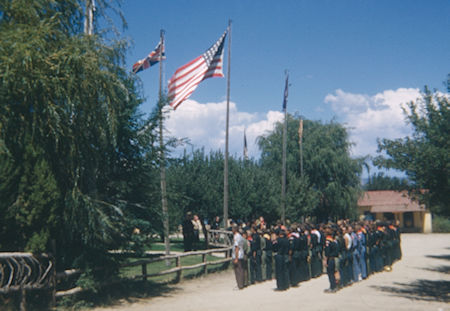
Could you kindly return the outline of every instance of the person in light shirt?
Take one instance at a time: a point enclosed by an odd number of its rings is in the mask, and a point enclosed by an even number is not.
[[[232,257],[234,270],[237,283],[237,286],[240,290],[244,288],[244,240],[242,236],[239,232],[239,228],[236,224],[232,227],[233,237],[233,242]]]

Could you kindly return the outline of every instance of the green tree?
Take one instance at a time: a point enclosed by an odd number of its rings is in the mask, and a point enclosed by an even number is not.
[[[406,178],[402,178],[387,176],[382,172],[370,176],[368,182],[364,186],[364,190],[370,191],[371,190],[409,190],[410,186]]]
[[[152,210],[156,197],[152,182],[156,156],[154,145],[154,119],[144,120],[138,109],[142,101],[135,77],[123,68],[126,43],[103,31],[90,36],[82,34],[84,0],[55,1],[0,0],[0,103],[0,214],[0,238],[2,250],[51,251],[50,240],[55,238],[57,246],[58,264],[64,267],[81,267],[105,265],[109,258],[108,249],[135,248],[144,243],[132,233],[135,227],[141,228],[142,238],[151,233],[159,215]],[[100,1],[100,8],[107,9],[109,5]]]
[[[362,168],[362,159],[351,159],[349,151],[350,145],[348,138],[347,130],[340,124],[333,122],[324,124],[319,121],[304,120],[303,143],[304,177],[300,177],[300,157],[298,133],[299,117],[288,115],[287,144],[287,213],[297,219],[301,216],[314,216],[321,220],[352,216],[360,190],[360,182],[359,178]],[[265,170],[271,172],[278,193],[281,193],[281,168],[282,146],[282,123],[278,123],[273,132],[259,138],[259,146],[261,150],[261,167]]]
[[[405,172],[415,189],[427,189],[426,193],[416,192],[420,199],[435,212],[450,216],[450,210],[450,121],[449,96],[444,94],[425,88],[421,98],[414,102],[410,102],[404,109],[407,120],[414,130],[412,136],[392,140],[388,139],[382,139],[378,141],[378,150],[380,154],[373,162],[380,167],[397,169]],[[450,89],[450,79],[447,83],[447,88]]]

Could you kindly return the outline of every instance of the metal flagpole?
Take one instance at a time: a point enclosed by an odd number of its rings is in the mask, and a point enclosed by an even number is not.
[[[284,116],[283,134],[282,151],[283,152],[282,157],[282,189],[281,193],[282,197],[281,220],[284,225],[286,216],[285,217],[286,211],[286,159],[287,137],[287,99],[288,93],[287,95],[288,85],[288,74],[286,70],[286,82],[283,102]]]
[[[228,169],[229,144],[229,113],[230,91],[230,79],[231,65],[230,67],[231,59],[231,20],[229,20],[228,27],[228,51],[227,74],[227,93],[226,116],[226,125],[225,144],[225,148],[224,171],[224,191],[223,214],[223,218],[224,228],[227,228],[228,218],[228,210],[229,192]]]
[[[84,30],[85,34],[90,35],[94,34],[93,33],[93,13],[95,9],[95,0],[86,0],[86,8],[84,24]]]
[[[159,126],[160,160],[160,174],[161,192],[162,210],[163,222],[164,234],[165,254],[169,256],[170,252],[169,222],[166,185],[165,157],[163,134],[163,101],[162,72],[162,67],[163,59],[162,55],[164,47],[164,30],[160,30],[160,38],[159,61],[159,103],[160,107],[159,116]]]
[[[303,127],[303,121],[304,120],[300,119],[299,124],[298,135],[299,133],[299,139],[300,157],[300,176],[303,177],[303,149],[302,145]]]

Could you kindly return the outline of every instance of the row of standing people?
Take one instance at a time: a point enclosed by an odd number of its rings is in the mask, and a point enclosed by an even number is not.
[[[393,262],[401,257],[399,228],[388,224],[367,222],[355,224],[343,221],[337,223],[317,226],[309,224],[298,225],[294,224],[288,228],[279,224],[269,230],[263,228],[259,222],[241,228],[236,225],[232,227],[234,237],[233,260],[239,290],[253,283],[272,279],[275,271],[277,290],[286,290],[291,286],[296,287],[301,282],[321,276],[325,267],[330,279],[330,288],[326,292],[334,292],[337,288],[349,285],[364,279],[370,274],[391,266]]]

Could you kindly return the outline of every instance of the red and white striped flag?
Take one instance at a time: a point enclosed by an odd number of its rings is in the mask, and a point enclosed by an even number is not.
[[[203,54],[193,60],[185,65],[177,69],[176,71],[169,81],[168,88],[169,93],[168,94],[170,101],[170,105],[175,109],[194,92],[200,82],[208,78],[215,77],[222,77],[224,76],[222,68],[223,64],[223,58],[224,44],[228,29],[227,29],[217,42]]]
[[[148,68],[157,63],[160,61],[160,55],[163,61],[165,58],[165,49],[164,45],[161,40],[153,51],[149,53],[147,57],[135,63],[132,70],[135,74],[143,70]]]

